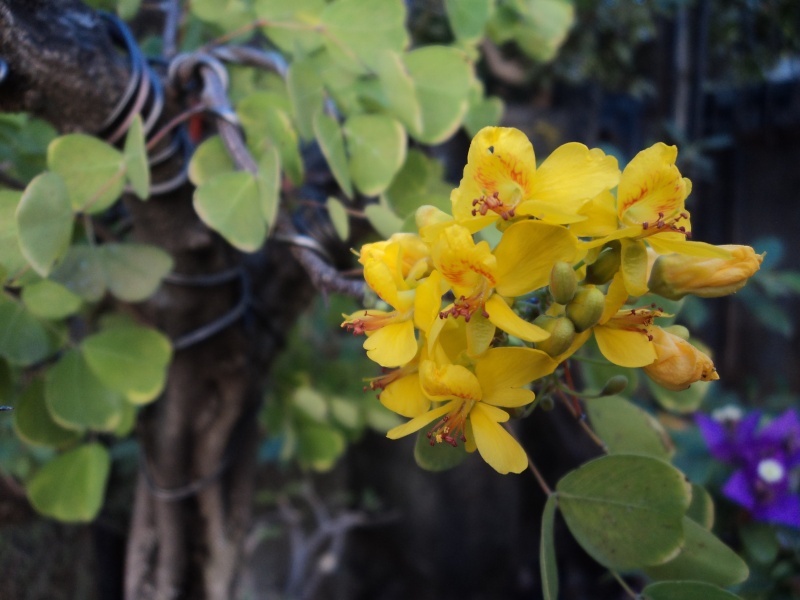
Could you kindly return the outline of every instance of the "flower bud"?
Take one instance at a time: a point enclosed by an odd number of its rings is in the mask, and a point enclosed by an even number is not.
[[[572,343],[575,337],[575,328],[572,322],[568,319],[564,317],[554,317],[545,315],[541,315],[534,320],[534,324],[544,329],[550,333],[550,337],[540,342],[536,342],[536,348],[541,350],[552,356],[558,356],[567,350]]]
[[[605,302],[605,295],[598,289],[594,287],[583,287],[577,291],[572,301],[566,305],[566,315],[571,320],[574,325],[576,332],[582,332],[596,325],[603,313]]]
[[[569,263],[562,261],[558,261],[553,266],[551,271],[549,285],[550,293],[554,301],[559,304],[566,304],[572,300],[577,289],[577,278],[574,270]]]
[[[731,258],[713,258],[673,254],[659,256],[653,266],[648,285],[651,291],[669,299],[677,300],[688,294],[706,298],[729,295],[741,289],[752,275],[759,270],[764,255],[756,254],[750,246],[724,245],[719,247],[731,252]]]
[[[625,390],[628,384],[628,378],[623,375],[616,375],[608,379],[599,396],[611,396],[620,393]]]
[[[711,359],[705,354],[687,341],[673,334],[658,327],[653,327],[651,331],[657,358],[652,364],[643,367],[644,372],[654,381],[668,390],[679,391],[687,388],[696,381],[710,381],[720,379]]]
[[[591,264],[587,265],[586,272],[585,282],[590,284],[601,285],[611,280],[620,268],[621,260],[621,247],[619,242],[614,241],[608,244],[600,253],[595,261]]]

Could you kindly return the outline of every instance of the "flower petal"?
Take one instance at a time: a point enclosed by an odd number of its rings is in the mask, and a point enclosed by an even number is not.
[[[527,455],[517,441],[496,421],[492,417],[492,412],[486,409],[493,408],[478,403],[469,414],[476,446],[482,458],[493,468],[501,474],[505,474],[511,472],[520,473],[526,469],[528,464]]]
[[[501,297],[493,294],[485,304],[485,308],[489,316],[489,321],[494,325],[506,332],[520,339],[530,342],[537,342],[545,340],[550,336],[549,332],[538,326],[523,319],[512,310]]]
[[[371,333],[363,345],[369,358],[383,367],[396,367],[404,365],[413,359],[417,352],[418,345],[415,336],[414,324],[410,319],[389,324]]]
[[[648,244],[659,254],[665,254],[676,253],[690,256],[727,259],[733,258],[731,252],[725,248],[702,242],[683,239],[683,236],[674,239],[664,234],[657,234],[647,238]]]
[[[556,362],[543,351],[529,348],[517,347],[501,347],[490,349],[485,356],[478,360],[474,370],[484,393],[484,400],[488,402],[487,397],[504,388],[518,388],[553,372],[557,366]]]
[[[684,201],[691,188],[690,182],[682,177],[675,164],[678,148],[660,143],[638,153],[624,169],[618,188],[618,213],[620,221],[628,225],[657,222],[662,217],[670,218],[684,209]]]
[[[385,407],[402,416],[409,417],[417,417],[429,409],[431,402],[423,393],[420,383],[419,373],[412,373],[389,384],[380,394],[380,401]]]
[[[653,363],[657,358],[654,346],[644,333],[600,325],[594,328],[595,337],[599,348],[604,357],[616,365],[627,367],[642,367]]]
[[[449,364],[440,365],[431,360],[423,360],[420,365],[420,378],[422,389],[427,396],[434,400],[442,400],[454,398],[469,400],[480,400],[482,396],[482,391],[476,376],[464,366]]]
[[[602,192],[581,207],[578,213],[587,219],[571,224],[570,229],[576,236],[585,237],[602,237],[614,233],[618,228],[618,218],[616,208],[616,200],[612,193],[606,190]]]
[[[432,257],[434,265],[441,273],[446,282],[452,287],[457,297],[461,295],[470,296],[483,286],[486,279],[493,287],[495,283],[496,259],[492,254],[488,243],[484,241],[475,243],[470,232],[465,227],[458,225],[451,225],[443,230],[432,250]]]
[[[535,395],[533,391],[519,387],[515,388],[507,387],[509,388],[498,389],[492,392],[490,395],[484,392],[484,398],[482,402],[489,405],[503,407],[519,407],[527,405],[535,400]]]
[[[641,296],[647,293],[648,289],[647,284],[647,276],[648,258],[646,246],[641,240],[621,239],[621,271],[625,287],[632,296]]]
[[[446,403],[416,417],[407,422],[392,429],[387,432],[387,438],[392,439],[398,439],[415,432],[451,411],[460,401],[454,401]]]
[[[577,238],[566,228],[561,226],[534,220],[528,220],[513,224],[504,233],[494,252],[497,262],[497,292],[505,296],[514,297],[522,295],[544,286],[548,283],[553,264],[558,261],[574,262],[581,257]]]

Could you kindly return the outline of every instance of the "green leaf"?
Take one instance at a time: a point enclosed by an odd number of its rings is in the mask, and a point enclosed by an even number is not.
[[[762,565],[771,565],[776,559],[780,551],[780,544],[775,527],[769,524],[753,521],[738,525],[738,533],[747,555],[756,562]]]
[[[40,379],[35,379],[24,390],[14,411],[14,425],[17,435],[28,444],[58,448],[62,448],[71,444],[80,439],[82,434],[77,431],[64,428],[57,424],[52,418],[46,405],[45,400],[44,382]]]
[[[22,366],[32,365],[46,358],[52,351],[50,340],[44,326],[20,303],[12,300],[0,292],[0,356],[4,357],[11,364]]]
[[[294,0],[290,2],[283,0],[255,0],[253,4],[256,16],[261,19],[277,24],[274,26],[266,25],[263,30],[267,38],[285,53],[297,56],[306,55],[322,45],[322,35],[315,29],[320,20],[319,16],[326,4],[326,0]],[[289,28],[280,25],[289,23]],[[306,25],[307,29],[298,26]]]
[[[111,465],[110,457],[106,449],[98,443],[92,443],[80,447],[61,455],[43,466],[26,485],[29,499],[36,510],[42,514],[66,522],[88,522],[96,517],[103,503],[105,489]]]
[[[323,82],[313,63],[307,60],[297,60],[290,65],[287,76],[287,86],[298,131],[304,140],[309,140],[315,137],[314,121],[317,113],[322,109],[324,100],[324,89]]]
[[[37,317],[53,320],[61,319],[77,312],[82,304],[81,298],[62,285],[50,280],[42,280],[24,287],[21,294],[21,299],[30,312]]]
[[[300,464],[318,471],[326,471],[332,468],[337,460],[342,454],[346,446],[346,442],[342,434],[333,428],[322,425],[307,423],[302,427],[298,433],[297,459]]]
[[[117,13],[122,20],[128,21],[134,18],[138,12],[140,8],[142,0],[118,0],[117,9]]]
[[[145,145],[145,138],[141,116],[137,114],[132,121],[127,133],[123,153],[123,157],[127,172],[126,174],[135,194],[142,200],[146,200],[150,194],[150,173]]]
[[[384,115],[357,115],[348,119],[344,125],[344,131],[350,156],[349,169],[353,182],[360,192],[368,196],[376,196],[387,188],[405,160],[407,139],[402,125],[392,118]]]
[[[530,57],[541,62],[552,60],[563,43],[574,21],[574,8],[571,0],[525,0],[516,4],[521,12],[521,19],[510,25],[506,24],[507,35],[512,37],[522,51]],[[497,27],[494,27],[491,32],[494,39]]]
[[[611,454],[640,454],[669,461],[674,452],[674,445],[665,430],[654,417],[629,401],[619,396],[607,396],[588,400],[585,404],[593,429],[604,442]]]
[[[456,132],[468,110],[468,97],[471,84],[474,77],[473,66],[464,53],[452,47],[436,46],[428,46],[414,50],[406,55],[405,63],[417,91],[417,97],[422,113],[422,127],[418,130],[409,129],[409,133],[419,141],[426,144],[438,144],[450,137]]]
[[[323,395],[315,389],[305,385],[296,389],[292,397],[292,407],[307,417],[319,423],[327,423],[328,419],[328,405]]]
[[[451,27],[457,39],[467,41],[474,42],[483,37],[485,25],[494,9],[494,0],[445,0],[445,7]]]
[[[468,454],[463,444],[454,447],[444,443],[431,445],[431,441],[427,436],[426,432],[422,431],[417,434],[414,450],[414,457],[418,466],[428,471],[437,472],[448,470],[460,465],[467,458]]]
[[[361,416],[358,405],[352,400],[348,398],[340,396],[332,396],[330,400],[330,407],[331,413],[336,422],[346,428],[352,430],[358,429],[361,425]]]
[[[347,159],[342,131],[337,121],[320,111],[314,117],[313,126],[316,139],[333,175],[340,187],[348,198],[353,198],[353,189]]]
[[[172,270],[173,262],[171,257],[164,251],[154,246],[132,243],[110,243],[102,246],[98,249],[107,288],[116,297],[127,302],[138,302],[146,299],[154,293],[160,284],[162,279]]]
[[[350,233],[349,217],[345,207],[339,200],[334,197],[328,197],[326,204],[329,216],[339,238],[343,241],[348,240]]]
[[[712,497],[702,486],[692,483],[692,499],[686,515],[688,517],[703,527],[707,530],[711,530],[714,522],[715,515],[715,511]]]
[[[279,210],[281,181],[280,158],[276,148],[270,148],[264,152],[258,163],[257,179],[259,198],[262,216],[269,231],[274,224]]]
[[[22,196],[21,192],[6,190],[0,190],[0,264],[11,276],[27,266],[27,262],[19,247],[16,217],[16,210]]]
[[[554,539],[554,527],[557,504],[556,495],[549,495],[543,512],[540,547],[540,567],[544,600],[557,600],[558,596],[559,584]]]
[[[403,226],[403,220],[399,217],[389,208],[382,204],[370,204],[365,207],[364,212],[370,224],[379,234],[382,238],[387,238],[396,233],[401,231]]]
[[[487,126],[495,126],[499,124],[502,117],[504,105],[501,99],[493,96],[488,98],[484,96],[484,91],[482,83],[476,79],[471,86],[468,98],[469,109],[464,119],[464,126],[468,134],[473,137],[483,128]]]
[[[218,232],[232,245],[245,252],[254,252],[260,248],[265,239],[267,231],[262,211],[260,195],[256,178],[249,173],[241,171],[218,174],[197,188],[194,194],[194,206],[197,213],[207,225]]]
[[[109,388],[92,372],[80,351],[69,350],[61,358],[47,373],[45,391],[47,406],[54,420],[62,426],[75,430],[91,429],[99,431],[113,431],[119,423],[122,413],[123,398],[121,394]]]
[[[684,546],[676,557],[667,562],[645,568],[644,572],[655,580],[686,580],[701,581],[725,587],[739,583],[747,579],[749,572],[747,564],[732,550],[702,526],[688,517],[683,517],[683,525],[685,537]]]
[[[670,581],[655,583],[647,586],[642,593],[642,600],[742,600],[739,596],[710,584],[692,581]]]
[[[89,302],[94,302],[101,299],[106,289],[106,279],[103,259],[98,248],[83,244],[78,244],[70,247],[64,259],[59,263],[51,274],[50,279],[61,284],[75,294]]]
[[[72,207],[76,211],[95,213],[101,212],[111,206],[120,196],[123,191],[125,182],[125,166],[122,154],[112,146],[96,138],[82,134],[69,134],[55,139],[48,147],[48,167],[62,177],[66,186]]]
[[[214,135],[201,143],[196,149],[189,163],[188,172],[189,180],[198,188],[218,175],[235,171],[235,166],[220,136]]]
[[[571,532],[578,542],[597,562],[611,569],[628,570],[668,561],[678,555],[684,538],[682,519],[690,503],[691,489],[683,474],[665,462],[651,457],[628,455],[613,455],[592,460],[566,475],[557,485],[559,506]]]
[[[97,378],[107,387],[126,396],[128,400],[135,404],[143,404],[153,400],[163,391],[172,354],[171,344],[168,339],[158,331],[140,326],[124,326],[106,329],[83,340],[81,347],[86,362]]]
[[[337,61],[359,71],[366,69],[374,70],[377,56],[384,50],[402,51],[407,45],[409,40],[405,24],[405,6],[403,0],[338,0],[327,5],[320,17],[322,23],[326,49]]]
[[[423,125],[421,109],[417,98],[415,85],[401,57],[398,53],[385,50],[376,57],[377,75],[383,92],[385,105],[389,112],[394,116],[408,129],[412,131],[420,131]]]
[[[46,172],[33,179],[27,187],[17,208],[16,215],[19,242],[22,253],[36,272],[43,276],[47,276],[56,261],[66,253],[72,235],[73,223],[73,215],[64,181],[58,174]]]
[[[709,391],[712,382],[697,381],[688,388],[684,390],[678,391],[667,390],[651,380],[647,377],[647,386],[655,400],[666,410],[682,413],[692,413],[696,411]]]

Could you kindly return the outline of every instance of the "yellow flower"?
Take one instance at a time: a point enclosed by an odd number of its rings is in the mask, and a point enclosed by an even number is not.
[[[486,348],[494,334],[494,328],[485,326],[483,319],[488,319],[489,323],[525,341],[534,342],[544,340],[549,334],[540,328],[520,318],[502,297],[515,298],[547,285],[553,264],[558,261],[573,262],[581,257],[577,239],[564,227],[534,220],[516,222],[506,230],[493,252],[486,240],[476,244],[467,228],[457,224],[450,225],[442,230],[431,252],[433,265],[456,296],[455,302],[444,309],[440,315],[443,319],[449,316],[462,317],[475,328],[480,327]],[[442,328],[442,322],[432,328],[430,343],[434,342],[436,332]]]
[[[534,393],[523,387],[532,381],[552,373],[558,364],[543,352],[529,348],[507,347],[490,349],[469,368],[459,364],[440,364],[431,360],[422,360],[419,370],[420,387],[425,395],[438,406],[389,431],[387,437],[397,439],[415,432],[430,424],[436,422],[427,434],[432,444],[446,443],[455,446],[461,441],[469,452],[477,449],[485,461],[500,473],[521,472],[527,467],[527,456],[519,444],[500,424],[510,419],[508,413],[499,407],[507,408],[524,406],[536,400]]]
[[[656,329],[661,330],[653,324],[654,318],[665,315],[659,309],[652,308],[622,309],[606,320],[602,320],[592,329],[599,348],[604,357],[614,364],[625,367],[643,367],[652,363],[657,359],[656,349],[653,342]]]
[[[590,149],[579,143],[568,143],[558,148],[537,168],[533,147],[525,134],[514,128],[488,127],[481,130],[472,141],[468,154],[468,160],[459,187],[452,192],[451,199],[455,220],[475,232],[499,219],[506,220],[519,216],[531,216],[555,223],[569,223],[585,219],[576,213],[581,205],[602,191],[614,187],[620,178],[616,158],[606,155],[599,149]]]
[[[623,170],[615,199],[611,193],[600,193],[579,210],[587,219],[570,227],[576,236],[599,238],[587,243],[590,248],[601,246],[613,240],[621,240],[621,270],[626,288],[631,295],[638,296],[647,293],[647,245],[658,254],[679,253],[697,257],[730,258],[730,254],[725,250],[709,244],[687,240],[691,235],[690,215],[685,206],[685,201],[691,190],[691,181],[682,176],[675,164],[678,148],[659,143],[639,153]]]
[[[691,384],[697,381],[709,381],[718,380],[719,376],[710,358],[683,338],[660,328],[655,328],[652,332],[656,358],[654,362],[644,367],[644,372],[654,381],[666,389],[678,391],[688,388]]]
[[[364,277],[370,288],[387,304],[395,310],[366,310],[343,316],[345,320],[342,325],[357,334],[367,334],[364,346],[370,359],[385,367],[396,367],[411,361],[417,352],[418,345],[415,334],[415,323],[422,331],[429,329],[441,303],[440,277],[431,273],[431,264],[428,246],[415,234],[395,234],[389,240],[365,245],[362,249],[359,260],[364,266]]]
[[[650,290],[666,298],[677,300],[688,294],[706,298],[729,295],[741,289],[759,269],[764,256],[755,253],[752,247],[735,245],[724,245],[719,247],[731,253],[730,259],[689,256],[678,254],[671,254],[658,257],[653,266],[648,283]]]

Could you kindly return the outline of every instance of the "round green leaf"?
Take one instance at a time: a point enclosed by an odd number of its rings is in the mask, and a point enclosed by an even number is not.
[[[326,471],[332,468],[345,449],[346,443],[342,434],[334,428],[322,425],[308,423],[303,425],[298,434],[297,457],[300,464],[318,471]]]
[[[140,404],[150,402],[162,392],[166,380],[167,370],[172,354],[170,342],[164,335],[152,329],[132,325],[106,329],[84,339],[81,345],[85,361],[98,379],[109,388],[123,394],[133,403]]]
[[[417,98],[415,85],[398,53],[385,50],[376,57],[377,74],[385,98],[386,108],[394,116],[409,130],[418,131],[422,129],[422,112]]]
[[[267,25],[262,28],[268,39],[284,52],[297,56],[307,55],[322,45],[322,38],[315,25],[319,23],[319,16],[326,5],[326,0],[293,0],[289,3],[284,0],[254,0],[253,5],[257,18],[267,21]],[[285,23],[294,23],[307,26],[307,29],[302,27],[280,27]],[[269,22],[279,23],[272,27]]]
[[[403,227],[403,220],[399,217],[389,208],[382,204],[370,204],[365,207],[364,212],[370,224],[383,238],[387,238],[396,233],[401,231]]]
[[[513,30],[514,39],[522,51],[532,58],[541,61],[548,61],[554,58],[558,50],[564,41],[574,21],[574,6],[570,0],[527,0],[516,4],[523,9],[523,18]]]
[[[22,195],[20,191],[0,190],[0,266],[6,270],[9,275],[15,274],[26,266],[27,262],[20,249],[18,237],[16,218],[16,211]]]
[[[66,252],[72,235],[73,215],[64,181],[58,174],[46,172],[33,179],[24,192],[16,212],[16,216],[20,248],[23,254],[36,272],[43,276],[47,276],[55,262]]]
[[[670,581],[666,582],[660,582],[649,585],[644,589],[641,596],[642,600],[742,600],[739,596],[722,589],[718,587],[707,583],[691,581]]]
[[[776,559],[781,549],[781,545],[778,536],[778,532],[772,524],[751,521],[746,523],[740,524],[738,530],[740,539],[748,556],[758,563],[765,565],[771,565]]]
[[[269,148],[261,157],[258,164],[257,180],[259,197],[262,215],[268,229],[271,229],[276,220],[280,202],[281,175],[280,164],[280,158],[277,149]]]
[[[135,194],[142,200],[146,200],[150,194],[150,173],[145,145],[145,140],[141,116],[137,114],[132,121],[127,133],[123,152],[123,156],[127,172],[127,177]]]
[[[691,500],[691,488],[683,474],[665,462],[651,457],[628,455],[612,455],[592,460],[566,475],[557,485],[559,506],[572,534],[584,549],[598,562],[608,568],[626,570],[668,561],[678,554],[684,538],[682,520]]]
[[[554,539],[554,530],[557,501],[555,495],[549,495],[542,516],[542,522],[540,548],[540,570],[542,581],[543,596],[544,600],[557,600],[559,585]]]
[[[302,386],[296,389],[292,397],[292,407],[306,417],[311,419],[319,423],[327,423],[328,419],[328,404],[322,394],[313,388],[306,386]]]
[[[348,239],[350,232],[349,216],[344,206],[339,200],[334,197],[328,197],[326,204],[329,216],[339,238],[343,241]]]
[[[261,201],[256,178],[249,173],[241,171],[218,174],[197,188],[194,195],[194,207],[197,213],[206,224],[217,231],[232,245],[245,252],[253,252],[259,249],[266,238],[267,228],[262,214]]]
[[[315,114],[322,109],[324,98],[324,88],[322,80],[313,63],[307,60],[297,60],[290,65],[287,75],[287,86],[298,131],[303,139],[310,140],[315,136],[314,125]]]
[[[106,289],[106,278],[103,259],[98,248],[83,244],[71,246],[63,260],[59,263],[50,275],[50,279],[62,285],[75,294],[89,302],[94,302],[102,298]]]
[[[422,114],[422,128],[418,130],[409,129],[409,133],[418,140],[426,144],[437,144],[450,137],[460,126],[469,106],[468,97],[471,84],[474,76],[472,64],[462,52],[452,47],[436,46],[426,46],[406,54],[405,63],[417,91],[417,97]]]
[[[349,169],[354,185],[366,196],[376,196],[387,188],[405,160],[407,141],[405,131],[400,123],[390,117],[383,115],[358,115],[348,119],[343,126],[350,158]]]
[[[325,157],[333,175],[340,187],[348,198],[352,198],[353,190],[350,176],[342,131],[337,121],[320,111],[314,117],[313,125],[316,138],[322,152]]]
[[[707,530],[711,530],[714,523],[715,515],[715,510],[712,497],[702,486],[692,483],[692,498],[691,503],[687,511],[686,516],[702,526]]]
[[[189,163],[188,174],[189,179],[195,186],[199,187],[216,176],[225,173],[233,172],[236,168],[220,136],[214,135],[201,143],[196,149]]]
[[[655,580],[685,580],[700,581],[725,587],[739,583],[747,579],[749,572],[748,566],[737,554],[701,525],[689,518],[684,516],[683,523],[685,542],[680,554],[668,562],[645,568],[644,572]]]
[[[466,41],[478,41],[483,35],[485,26],[494,8],[494,0],[445,0],[445,7],[450,24],[456,38]]]
[[[358,429],[362,425],[361,413],[357,404],[352,400],[348,398],[339,396],[332,396],[330,400],[330,405],[331,413],[336,422],[346,428],[352,430]]]
[[[696,411],[709,391],[713,382],[705,381],[698,381],[694,383],[687,389],[678,391],[668,390],[660,386],[648,378],[647,379],[648,388],[657,402],[664,408],[671,411],[682,413],[691,413]]]
[[[82,304],[81,298],[62,285],[50,280],[42,280],[26,286],[22,290],[21,299],[30,312],[37,317],[53,320],[61,319],[78,311]]]
[[[61,448],[79,440],[82,434],[77,431],[61,427],[53,420],[45,403],[44,381],[38,379],[31,382],[23,392],[14,411],[14,424],[17,435],[25,442],[34,445]]]
[[[146,299],[154,293],[160,284],[162,279],[172,270],[173,262],[171,257],[164,251],[154,246],[132,243],[109,243],[98,248],[99,256],[101,261],[105,284],[110,292],[119,299],[130,302],[138,302]]]
[[[120,196],[124,188],[126,170],[122,154],[112,146],[96,138],[82,134],[69,134],[55,139],[48,147],[48,167],[63,178],[72,207],[76,211],[95,213],[101,212],[113,204]]]
[[[0,292],[0,356],[4,357],[11,364],[22,366],[27,366],[37,363],[45,358],[51,353],[52,349],[48,333],[38,319],[31,314],[22,303],[10,299],[4,294]]]
[[[617,396],[609,396],[591,399],[586,402],[586,407],[593,429],[604,442],[611,454],[641,454],[669,461],[674,451],[674,446],[669,436],[657,420],[648,413],[624,398]]]
[[[476,80],[472,83],[468,96],[469,109],[464,119],[464,126],[468,134],[473,137],[483,128],[487,126],[495,126],[499,124],[502,117],[504,105],[501,99],[497,97],[485,97],[483,85],[480,81]]]
[[[408,35],[405,25],[405,6],[403,0],[338,0],[327,5],[320,17],[322,23],[326,49],[336,60],[356,70],[375,69],[376,58],[382,50],[402,51],[408,44]]]
[[[94,519],[102,506],[111,463],[110,457],[106,449],[98,443],[85,445],[63,454],[43,466],[27,484],[28,497],[32,505],[42,514],[66,522],[87,522]]]
[[[76,430],[91,429],[99,431],[113,431],[121,420],[123,398],[120,393],[109,388],[92,372],[81,353],[71,349],[65,353],[56,365],[50,368],[46,377],[45,394],[47,406],[54,420],[62,426]]]
[[[427,432],[421,431],[417,434],[414,450],[414,457],[418,466],[428,471],[436,472],[448,470],[459,465],[467,458],[468,454],[463,444],[454,447],[444,443],[431,445],[431,441],[427,436]]]

